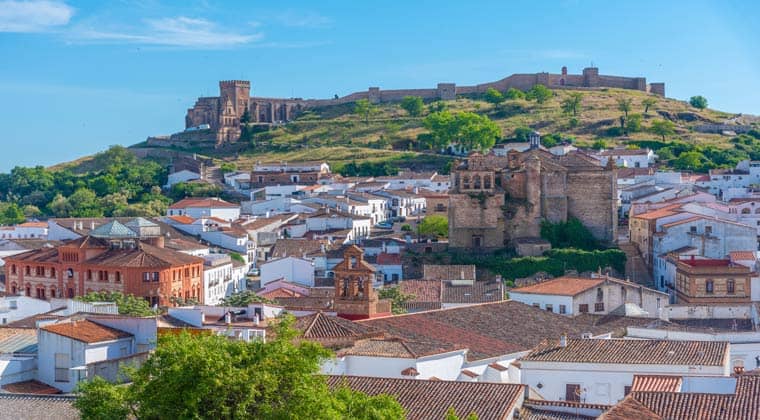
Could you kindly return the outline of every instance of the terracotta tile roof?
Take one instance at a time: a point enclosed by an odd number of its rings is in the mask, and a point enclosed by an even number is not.
[[[549,295],[574,296],[604,283],[605,279],[601,278],[594,279],[588,278],[566,277],[560,277],[558,278],[549,280],[536,284],[519,288],[512,289],[510,293],[542,294]]]
[[[240,207],[236,204],[230,203],[220,199],[212,198],[185,198],[169,206],[170,209],[199,208],[197,207],[203,208],[207,207],[212,208],[235,208]]]
[[[23,394],[50,395],[63,393],[58,389],[36,380],[29,380],[27,381],[19,382],[8,384],[2,386],[3,390],[10,393]]]
[[[488,282],[482,281],[476,281],[471,285],[456,285],[451,282],[445,281],[442,284],[441,303],[453,303],[462,304],[467,303],[472,304],[477,303],[496,302],[504,300],[504,292],[502,283],[497,281],[492,281]]]
[[[598,419],[601,420],[629,420],[633,419],[640,420],[663,420],[663,417],[654,412],[629,395],[624,399],[608,411],[602,414]]]
[[[185,224],[192,224],[195,220],[194,218],[184,215],[175,215],[173,216],[168,216],[168,218],[178,223]]]
[[[130,337],[132,337],[132,334],[119,330],[101,325],[89,320],[83,320],[81,321],[67,322],[50,325],[42,327],[41,329],[62,336],[86,343],[96,343],[115,340]]]
[[[460,373],[463,375],[464,375],[471,378],[477,378],[479,375],[467,369],[463,369]]]
[[[380,357],[405,358],[415,359],[421,357],[448,352],[452,350],[443,348],[439,345],[434,343],[415,342],[407,341],[397,338],[374,338],[355,342],[353,346],[344,350],[339,353],[340,357],[346,355]]]
[[[193,264],[202,264],[204,259],[169,249],[156,247],[140,241],[139,246],[129,249],[122,249],[114,248],[84,262],[84,264],[89,265],[116,267],[161,268],[175,266]]]
[[[751,251],[734,251],[729,253],[730,258],[732,261],[743,260],[756,260],[755,252]]]
[[[48,224],[45,222],[27,222],[17,225],[17,227],[24,227],[43,228],[47,228]]]
[[[429,265],[427,264],[423,266],[423,278],[426,280],[476,280],[476,274],[475,265]]]
[[[547,339],[557,338],[563,333],[567,333],[574,337],[579,337],[586,332],[601,334],[611,332],[617,335],[625,333],[625,327],[651,324],[652,319],[618,317],[610,316],[602,317],[589,314],[580,315],[573,318],[553,313],[514,301],[503,302],[482,304],[358,321],[358,323],[378,329],[389,335],[411,341],[434,343],[448,349],[468,348],[468,360],[478,360],[521,351],[528,351]]]
[[[508,370],[508,368],[496,362],[492,363],[487,366],[501,372]]]
[[[266,299],[273,300],[279,298],[296,298],[306,296],[296,291],[287,289],[283,287],[281,287],[267,292],[257,293],[257,295]]]
[[[680,213],[679,209],[682,204],[673,204],[651,211],[644,213],[638,214],[632,217],[639,219],[653,220],[668,216],[671,216]]]
[[[413,302],[441,302],[441,291],[442,285],[441,281],[435,280],[405,280],[400,282],[399,286],[401,293],[415,296],[414,297]]]
[[[307,339],[313,340],[337,338],[352,338],[359,339],[368,336],[374,335],[374,329],[368,326],[359,324],[336,316],[327,315],[320,311],[313,314],[301,317],[296,320],[295,327],[302,331],[302,336]]]
[[[694,267],[727,267],[732,265],[731,260],[727,259],[699,259],[695,258],[693,259],[679,259],[678,262]]]
[[[382,252],[377,255],[376,264],[381,265],[402,265],[401,256],[398,254],[393,254]]]
[[[352,389],[373,395],[384,394],[394,396],[405,410],[407,420],[418,420],[444,419],[449,408],[453,408],[456,414],[463,418],[473,413],[481,420],[501,420],[510,416],[516,405],[520,403],[525,392],[525,386],[517,384],[487,383],[448,381],[431,381],[412,379],[401,379],[346,376],[328,376],[328,383],[332,389],[344,385]]]
[[[532,352],[521,360],[524,361],[582,363],[646,364],[720,366],[724,364],[728,350],[728,342],[709,341],[641,340],[613,339],[567,339],[567,347],[561,347],[557,340],[552,340],[536,347]]]
[[[681,376],[658,375],[641,375],[635,374],[633,380],[631,391],[645,391],[668,392],[678,392],[680,391],[683,380]]]
[[[592,416],[576,415],[578,414],[559,411],[552,411],[534,408],[524,405],[519,412],[520,413],[519,420],[591,420],[596,419],[596,416]]]

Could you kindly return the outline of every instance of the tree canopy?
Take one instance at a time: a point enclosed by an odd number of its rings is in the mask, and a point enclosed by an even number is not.
[[[561,101],[561,106],[564,112],[576,116],[579,111],[581,107],[582,102],[583,94],[579,92],[571,92],[568,96]]]
[[[493,88],[488,88],[484,95],[484,99],[488,102],[497,105],[505,101],[505,99],[501,92]]]
[[[447,110],[430,114],[424,119],[423,124],[430,132],[430,148],[441,149],[451,144],[459,145],[468,150],[485,150],[490,149],[501,134],[501,129],[492,121],[488,117],[469,112],[452,113]]]
[[[254,292],[250,290],[244,290],[230,295],[222,299],[219,306],[229,306],[242,307],[246,306],[251,303],[275,303],[267,299],[259,296]]]
[[[707,99],[703,96],[699,95],[695,96],[692,96],[689,101],[690,105],[698,109],[703,109],[707,108],[708,104],[708,103]]]
[[[444,216],[440,215],[431,215],[426,217],[418,224],[418,233],[426,235],[434,235],[440,237],[448,237],[448,218]]]
[[[548,88],[542,84],[536,84],[529,90],[526,96],[527,99],[534,100],[538,103],[542,104],[549,100],[553,96],[553,92]]]
[[[400,105],[410,116],[415,117],[420,116],[424,109],[424,104],[422,98],[417,96],[405,96],[402,100]]]
[[[119,292],[104,292],[91,292],[83,296],[77,297],[76,300],[87,302],[115,302],[118,308],[119,314],[131,316],[151,316],[155,314],[148,301],[130,294],[125,295]]]
[[[364,118],[366,124],[369,124],[369,117],[377,111],[377,106],[373,104],[367,99],[361,99],[356,101],[354,108],[354,113]]]
[[[675,124],[669,120],[662,119],[653,121],[650,128],[651,132],[662,137],[663,142],[666,136],[674,135],[675,131]]]
[[[402,293],[398,286],[394,286],[392,287],[386,287],[378,289],[378,297],[381,299],[386,299],[391,300],[391,305],[392,313],[396,315],[405,313],[408,311],[404,308],[404,304],[416,298],[415,295]]]
[[[329,390],[324,377],[318,374],[321,362],[331,356],[331,352],[312,342],[296,339],[298,332],[292,327],[293,317],[287,316],[273,327],[273,337],[263,341],[248,342],[229,339],[223,335],[209,334],[192,335],[187,332],[160,336],[156,350],[139,369],[128,372],[131,383],[125,386],[111,384],[99,379],[80,383],[79,397],[74,404],[85,420],[106,418],[117,420],[129,418],[214,419],[333,419],[340,418],[389,420],[403,418],[404,410],[393,398],[386,395],[370,396],[344,388]]]

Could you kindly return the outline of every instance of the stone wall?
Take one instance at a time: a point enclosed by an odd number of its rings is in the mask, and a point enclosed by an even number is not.
[[[567,199],[568,217],[573,217],[578,219],[590,230],[594,237],[605,242],[615,242],[617,238],[616,182],[615,171],[592,171],[570,172],[567,176]]]

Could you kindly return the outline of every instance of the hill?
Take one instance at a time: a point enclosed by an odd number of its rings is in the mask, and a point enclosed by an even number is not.
[[[641,91],[617,89],[571,90],[553,90],[553,96],[543,104],[523,99],[508,100],[498,105],[487,102],[483,96],[468,96],[443,102],[451,112],[468,111],[487,116],[502,129],[502,138],[496,142],[512,141],[521,126],[537,130],[544,134],[572,140],[577,146],[590,147],[600,140],[608,146],[621,145],[659,139],[649,130],[655,120],[670,120],[674,125],[674,134],[666,136],[666,142],[678,141],[694,147],[727,150],[732,148],[731,136],[697,131],[698,127],[711,124],[732,124],[741,123],[758,127],[757,119],[750,116],[734,115],[714,110],[693,108],[688,102],[651,95]],[[289,123],[265,129],[257,127],[250,142],[240,142],[219,149],[203,148],[187,149],[222,161],[234,163],[240,168],[249,168],[257,161],[269,161],[326,160],[338,169],[353,161],[367,162],[419,169],[442,169],[451,158],[430,153],[418,140],[418,136],[426,132],[423,123],[424,117],[436,103],[429,103],[421,117],[411,117],[396,103],[378,104],[374,113],[367,119],[353,112],[354,103],[310,109]],[[641,115],[641,128],[626,134],[620,127],[620,101],[630,101],[629,116]],[[575,92],[583,95],[576,116],[563,111],[562,102]],[[654,99],[655,103],[645,112],[645,99]],[[656,144],[646,143],[655,148],[667,146],[671,143]],[[719,162],[714,166],[724,166],[731,163]]]

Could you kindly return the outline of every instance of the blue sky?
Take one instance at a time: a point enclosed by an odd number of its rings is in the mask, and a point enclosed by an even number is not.
[[[593,62],[602,73],[647,77],[647,81],[664,81],[669,97],[684,99],[697,94],[707,96],[711,107],[727,111],[760,114],[760,2],[641,1],[629,2],[591,1],[391,1],[380,2],[334,1],[304,2],[220,1],[0,1],[0,152],[0,172],[17,165],[49,165],[99,151],[112,144],[132,145],[154,134],[166,134],[183,129],[184,113],[199,95],[216,95],[218,79],[250,79],[255,96],[332,97],[378,85],[385,88],[431,87],[441,80],[467,84],[495,80],[516,72],[558,71],[565,64],[573,74]]]

